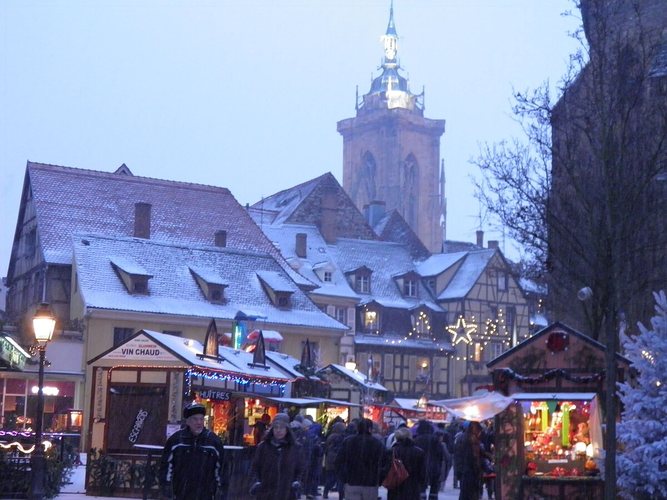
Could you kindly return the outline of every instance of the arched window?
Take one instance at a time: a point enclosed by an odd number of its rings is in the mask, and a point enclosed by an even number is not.
[[[404,218],[412,228],[416,228],[418,220],[418,211],[419,173],[419,166],[414,155],[411,152],[406,158],[403,167],[403,190],[404,194],[403,203],[403,208]]]
[[[368,204],[373,201],[376,201],[376,179],[377,167],[375,159],[373,155],[369,150],[363,154],[358,176],[351,190],[352,199],[359,206],[363,206]]]

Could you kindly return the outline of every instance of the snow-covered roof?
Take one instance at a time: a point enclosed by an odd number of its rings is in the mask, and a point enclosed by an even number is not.
[[[204,369],[219,370],[255,378],[282,379],[286,381],[293,380],[292,374],[280,369],[280,367],[267,364],[267,368],[253,366],[253,354],[242,350],[220,346],[218,350],[221,361],[208,358],[202,358],[197,355],[203,354],[203,346],[199,341],[170,335],[148,330],[141,330],[138,335],[145,335],[163,346],[186,362],[193,366],[200,367]],[[131,337],[128,341],[135,338]]]
[[[409,309],[422,304],[427,306],[436,311],[443,311],[433,300],[430,292],[421,281],[417,279],[417,292],[416,297],[405,296],[393,276],[402,275],[415,270],[415,264],[407,247],[398,243],[379,241],[339,238],[336,245],[329,246],[329,253],[340,268],[349,269],[370,268],[372,274],[369,294],[359,294],[362,303],[375,301],[386,307]]]
[[[218,272],[206,268],[193,266],[189,266],[189,269],[196,274],[203,280],[210,284],[222,285],[227,286],[228,284],[219,274]]]
[[[323,239],[317,227],[308,225],[284,224],[279,226],[263,226],[262,228],[267,236],[281,251],[284,257],[288,260],[296,257],[296,235],[300,233],[306,234],[307,249],[305,257],[298,257],[302,264],[298,271],[304,278],[319,286],[311,293],[359,300],[359,296],[352,290],[347,279],[334,260],[331,250],[332,246],[328,245]],[[327,268],[332,270],[332,282],[326,282],[322,280],[316,271]]]
[[[285,222],[304,199],[308,196],[319,183],[323,177],[331,174],[324,174],[324,175],[285,190],[263,199],[252,206],[260,212],[256,212],[259,220],[255,219],[257,223],[266,222],[272,224],[281,224]],[[267,212],[272,213],[273,217],[270,221],[262,219],[267,216],[261,212]]]
[[[468,252],[456,252],[458,253],[440,254],[435,254],[431,256],[426,260],[417,266],[416,270],[421,277],[428,277],[437,276],[458,262],[466,256]]]
[[[117,267],[121,270],[128,274],[146,276],[150,276],[150,274],[140,265],[138,263],[124,257],[119,256],[110,256],[109,259],[113,265]]]
[[[273,290],[277,292],[287,292],[292,293],[296,291],[296,287],[293,282],[289,281],[283,277],[284,273],[280,273],[275,271],[258,270],[256,274],[261,280]]]
[[[403,348],[413,348],[421,351],[430,350],[436,352],[447,353],[456,352],[449,341],[434,341],[431,339],[420,339],[406,338],[394,336],[382,335],[384,336],[369,334],[355,334],[355,345],[372,346],[399,346]]]
[[[305,378],[305,375],[294,368],[295,366],[300,364],[300,360],[288,355],[287,354],[269,351],[266,351],[266,356],[270,363],[274,364],[290,374],[294,379],[299,378]]]
[[[341,365],[335,364],[331,364],[319,371],[318,373],[333,369],[358,384],[369,389],[381,391],[388,391],[385,387],[378,383],[369,381],[368,377],[357,370],[351,370]]]
[[[392,402],[396,404],[396,406],[402,409],[418,411],[427,411],[423,408],[418,408],[418,404],[419,400],[410,398],[394,398]]]
[[[540,313],[538,313],[531,316],[530,319],[531,324],[542,327],[546,327],[549,323],[545,315]]]
[[[547,287],[545,286],[536,284],[534,281],[524,278],[519,278],[519,284],[524,291],[542,295],[546,295],[547,291]]]
[[[171,242],[177,244],[201,246],[214,245],[216,232],[223,230],[227,232],[226,247],[266,253],[274,256],[285,268],[289,268],[278,251],[253,222],[246,211],[226,188],[148,178],[125,174],[104,172],[28,162],[27,171],[38,223],[40,242],[46,263],[69,265],[72,261],[71,235],[75,233],[101,234],[120,237],[131,237],[134,231],[135,203],[151,204],[150,238],[154,240]],[[298,273],[287,269],[299,283],[308,284]]]
[[[438,297],[439,300],[448,300],[466,297],[472,288],[477,282],[482,274],[497,251],[496,249],[488,249],[486,250],[474,251],[468,252],[463,262],[446,288],[442,291]]]
[[[93,308],[223,319],[233,320],[242,312],[266,318],[273,325],[294,325],[337,330],[348,329],[319,310],[305,294],[294,285],[290,309],[276,308],[264,290],[257,276],[257,271],[273,273],[288,282],[290,278],[271,255],[227,248],[174,245],[136,238],[120,238],[90,235],[74,235],[71,245],[74,249],[79,289],[87,308]],[[109,255],[121,255],[143,267],[152,277],[146,295],[129,293],[109,262]],[[207,300],[190,271],[190,267],[201,269],[210,269],[229,285],[224,292],[225,303],[213,303]]]

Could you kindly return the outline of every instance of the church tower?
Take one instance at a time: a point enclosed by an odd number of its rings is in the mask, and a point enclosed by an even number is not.
[[[343,186],[357,207],[363,211],[365,206],[377,201],[384,202],[387,210],[397,210],[431,252],[438,253],[442,251],[445,215],[444,170],[439,170],[440,148],[440,139],[445,129],[445,120],[435,120],[424,117],[424,92],[417,95],[410,92],[408,80],[400,74],[401,68],[397,59],[398,37],[394,23],[392,2],[387,30],[381,40],[384,45],[384,55],[380,75],[373,79],[370,90],[360,101],[357,95],[356,117],[341,120],[337,125],[338,132],[343,136]]]

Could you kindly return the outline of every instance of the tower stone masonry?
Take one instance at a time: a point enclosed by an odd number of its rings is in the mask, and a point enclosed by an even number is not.
[[[440,139],[445,129],[445,120],[424,118],[424,93],[414,95],[410,92],[408,80],[400,74],[400,66],[397,58],[398,38],[394,23],[392,5],[387,31],[381,38],[384,44],[384,56],[380,75],[373,80],[370,91],[357,101],[355,117],[342,120],[337,124],[338,131],[343,137],[343,186],[359,210],[364,211],[364,207],[375,201],[385,202],[387,211],[397,210],[431,252],[442,252],[445,224],[444,169],[439,169],[440,157]]]

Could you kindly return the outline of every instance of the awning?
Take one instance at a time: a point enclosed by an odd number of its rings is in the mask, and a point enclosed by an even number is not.
[[[473,396],[461,398],[435,401],[429,401],[429,405],[439,406],[445,409],[452,415],[466,420],[479,421],[485,420],[491,418],[506,409],[508,405],[515,400],[514,396],[504,396],[497,392],[489,392],[479,396]]]
[[[510,397],[517,401],[548,401],[552,400],[559,401],[591,401],[596,395],[596,393],[584,392],[579,393],[561,392],[556,393],[516,393],[509,396]]]
[[[262,399],[278,403],[304,407],[315,407],[323,404],[327,404],[331,406],[361,407],[361,405],[354,403],[332,399],[324,398],[286,398],[263,396],[253,395],[250,397]]]

